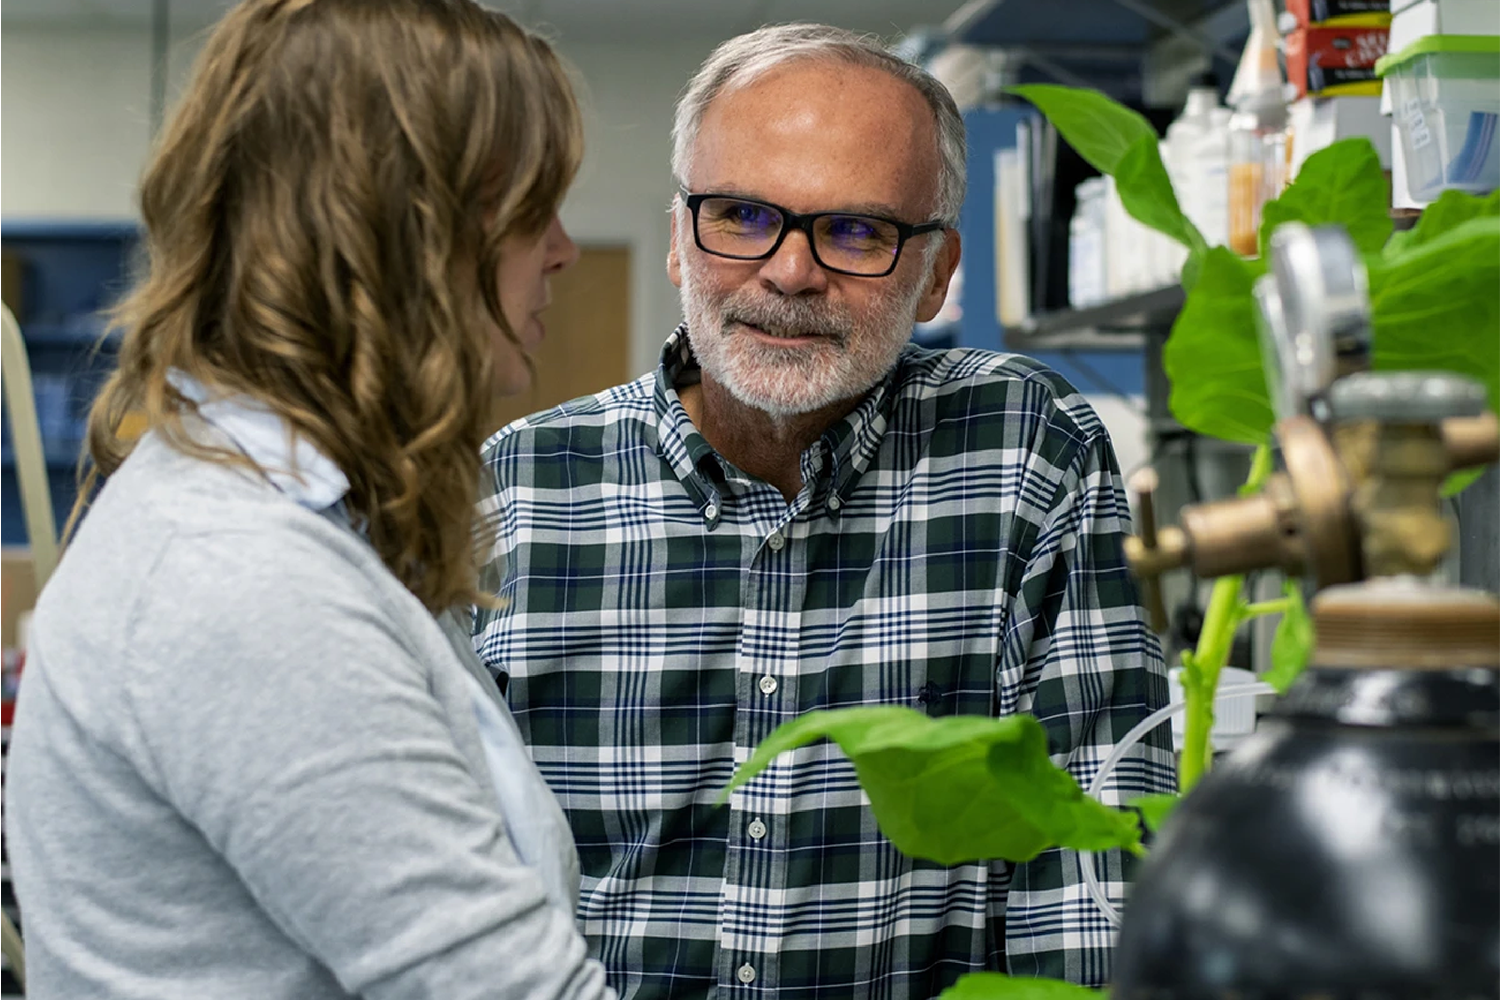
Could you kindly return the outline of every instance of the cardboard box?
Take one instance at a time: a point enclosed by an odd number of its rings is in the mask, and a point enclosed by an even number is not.
[[[1382,89],[1381,80],[1375,75],[1374,65],[1386,53],[1390,29],[1375,27],[1303,27],[1288,35],[1285,40],[1288,78],[1296,90],[1296,96],[1380,96]]]
[[[1354,25],[1359,24],[1382,26],[1389,23],[1392,5],[1391,0],[1286,0],[1286,12],[1294,17],[1299,28],[1314,25]]]
[[[0,645],[7,649],[16,647],[18,643],[17,622],[22,613],[29,611],[34,607],[37,595],[34,567],[29,548],[6,548],[0,550]]]

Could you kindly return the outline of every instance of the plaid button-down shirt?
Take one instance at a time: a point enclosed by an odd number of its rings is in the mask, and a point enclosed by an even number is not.
[[[1059,377],[1016,355],[907,348],[890,376],[801,456],[804,487],[793,502],[720,458],[691,423],[673,387],[698,377],[680,327],[654,375],[510,425],[487,444],[485,510],[499,526],[494,579],[506,607],[476,615],[475,646],[500,679],[531,753],[570,817],[583,864],[581,926],[623,997],[931,998],[966,971],[1005,969],[1099,985],[1109,977],[1111,933],[1083,885],[1078,855],[1054,849],[1023,865],[997,861],[945,866],[903,857],[880,835],[848,760],[829,742],[788,753],[723,807],[714,802],[738,763],[776,726],[810,710],[876,704],[917,706],[934,715],[1032,713],[1046,726],[1054,759],[1086,786],[1115,741],[1167,699],[1161,655],[1141,616],[1121,548],[1129,518],[1111,445],[1091,407]],[[1106,790],[1111,802],[1174,787],[1165,730],[1127,758]],[[1116,895],[1123,879],[1118,858],[1098,861]]]

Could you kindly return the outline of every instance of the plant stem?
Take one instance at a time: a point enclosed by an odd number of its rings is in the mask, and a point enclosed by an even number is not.
[[[1212,745],[1210,736],[1214,721],[1214,701],[1221,673],[1232,650],[1234,634],[1240,623],[1252,615],[1286,610],[1286,600],[1247,604],[1242,595],[1244,577],[1240,575],[1218,577],[1214,582],[1197,646],[1182,676],[1186,711],[1184,745],[1179,766],[1179,791],[1185,795],[1212,766]],[[1246,484],[1238,491],[1242,497],[1259,492],[1275,469],[1270,445],[1262,444],[1254,452]]]
[[[1247,496],[1259,493],[1274,471],[1273,453],[1271,447],[1266,444],[1258,445],[1253,455],[1251,465],[1245,484],[1238,491],[1240,496]]]
[[[1290,609],[1291,603],[1290,598],[1280,598],[1267,601],[1251,603],[1244,606],[1240,612],[1240,618],[1243,620],[1263,615],[1284,613]]]
[[[1184,672],[1184,696],[1187,703],[1184,747],[1180,763],[1179,784],[1181,793],[1187,793],[1210,767],[1212,748],[1209,737],[1214,721],[1214,697],[1222,668],[1226,665],[1232,646],[1244,578],[1239,575],[1218,577],[1214,582],[1194,658],[1195,670]]]

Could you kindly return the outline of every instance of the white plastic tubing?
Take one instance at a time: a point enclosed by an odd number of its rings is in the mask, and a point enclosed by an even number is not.
[[[1090,797],[1098,798],[1104,784],[1126,754],[1150,732],[1160,724],[1186,709],[1186,702],[1175,702],[1153,713],[1127,733],[1102,764],[1086,791]],[[1080,861],[1088,893],[1113,927],[1120,927],[1121,913],[1105,893],[1099,880],[1092,852],[1079,851]],[[1230,684],[1216,691],[1215,702],[1266,694],[1275,694],[1277,690],[1267,683]]]

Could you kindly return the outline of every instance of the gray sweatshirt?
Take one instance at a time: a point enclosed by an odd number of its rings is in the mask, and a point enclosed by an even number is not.
[[[514,726],[469,650],[466,632],[435,621],[351,529],[300,505],[259,475],[186,457],[149,435],[107,485],[38,603],[13,735],[6,793],[6,827],[27,947],[31,998],[318,1000],[322,998],[612,998],[556,888],[558,872],[577,873],[574,847],[530,761],[496,754],[494,726]],[[496,788],[528,788],[546,807],[506,813]],[[515,845],[540,833],[556,856],[525,863]],[[511,765],[503,775],[492,774],[490,761]],[[475,708],[478,691],[496,704]]]

